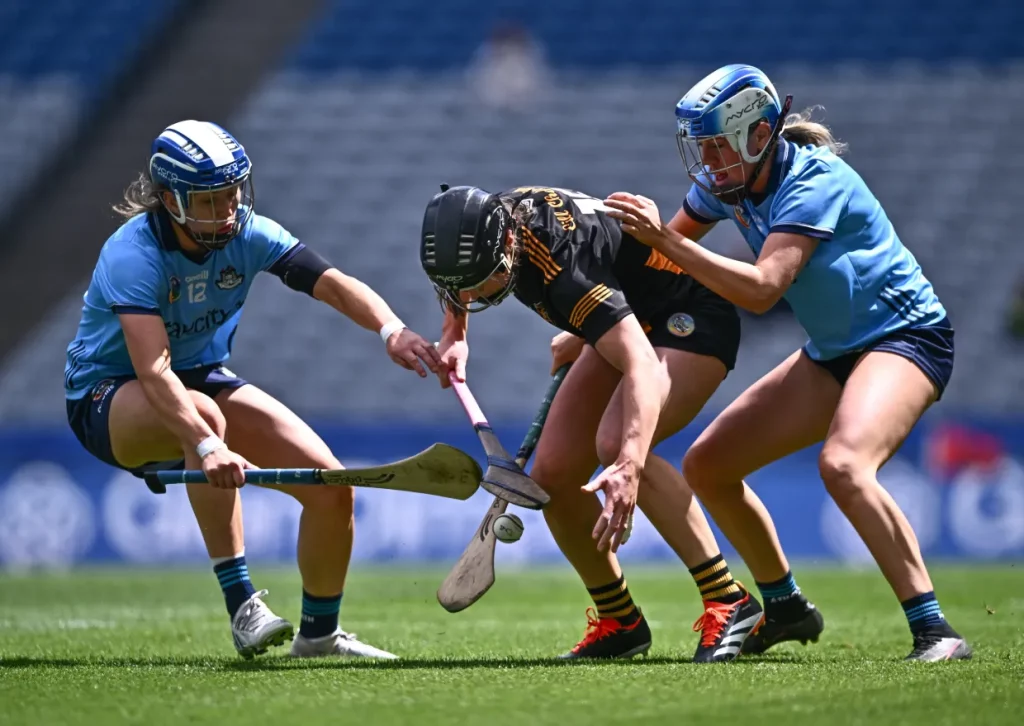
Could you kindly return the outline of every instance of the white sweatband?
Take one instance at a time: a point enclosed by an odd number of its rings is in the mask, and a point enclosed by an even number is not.
[[[216,435],[211,435],[199,443],[196,447],[196,453],[201,459],[208,455],[214,451],[223,448],[225,445],[223,441]]]
[[[396,318],[384,324],[380,330],[379,334],[383,342],[386,343],[392,334],[397,331],[407,327],[401,320]]]

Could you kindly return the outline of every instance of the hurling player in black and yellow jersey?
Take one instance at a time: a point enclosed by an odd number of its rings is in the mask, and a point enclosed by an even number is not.
[[[624,233],[599,200],[577,192],[548,187],[523,187],[495,194],[473,187],[444,188],[426,207],[421,240],[421,263],[447,310],[439,350],[445,369],[438,374],[444,387],[449,369],[465,377],[467,313],[483,310],[512,295],[564,332],[553,340],[554,368],[575,360],[553,402],[530,475],[552,496],[544,511],[551,533],[587,588],[594,602],[585,636],[565,657],[629,657],[646,652],[652,643],[650,629],[631,596],[615,553],[636,503],[689,569],[700,591],[705,611],[693,628],[701,634],[694,660],[700,662],[733,660],[747,639],[763,622],[762,605],[733,578],[703,514],[680,472],[649,449],[679,431],[693,419],[735,364],[741,326],[734,306],[692,279],[666,258]],[[604,507],[595,493],[604,490]],[[605,468],[588,484],[599,465]]]

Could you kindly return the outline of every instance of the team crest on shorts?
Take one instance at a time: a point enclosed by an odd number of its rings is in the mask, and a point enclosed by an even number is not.
[[[95,403],[101,400],[110,392],[114,384],[113,380],[105,379],[95,385],[92,392],[92,399]]]
[[[689,314],[683,313],[676,313],[669,317],[666,327],[669,333],[677,337],[686,337],[692,334],[695,329],[695,321]]]
[[[168,298],[170,303],[175,303],[180,298],[181,290],[181,284],[179,279],[175,276],[171,276],[169,280],[169,293]]]
[[[221,270],[219,279],[215,281],[216,286],[223,290],[227,290],[234,289],[244,281],[244,275],[238,273],[233,266],[229,265]]]
[[[95,385],[92,392],[92,401],[97,404],[97,412],[102,413],[107,398],[114,389],[115,385],[114,381],[106,378]]]

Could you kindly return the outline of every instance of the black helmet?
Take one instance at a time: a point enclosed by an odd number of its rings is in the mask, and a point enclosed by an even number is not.
[[[516,272],[514,258],[507,255],[505,241],[512,219],[499,196],[475,187],[464,186],[449,188],[442,184],[442,192],[434,196],[425,209],[421,238],[421,264],[444,303],[452,307],[469,312],[475,312],[500,303],[514,288]],[[498,294],[466,303],[462,301],[459,293],[476,287],[495,274],[504,271],[508,273],[508,283]]]

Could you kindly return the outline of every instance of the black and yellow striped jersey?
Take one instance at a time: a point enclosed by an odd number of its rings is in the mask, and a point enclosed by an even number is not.
[[[600,200],[575,191],[548,187],[521,187],[499,193],[502,198],[513,203],[515,218],[521,220],[520,268],[514,293],[517,298],[555,326],[585,338],[592,345],[617,323],[632,313],[641,323],[688,294],[694,282],[685,272],[658,252],[644,245],[622,231],[619,221],[610,217]]]

